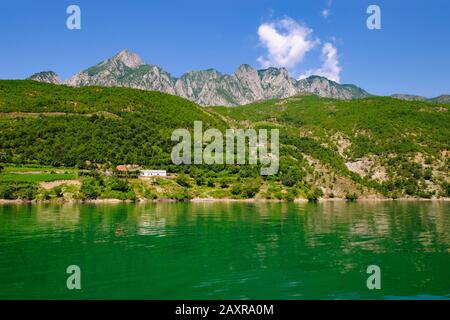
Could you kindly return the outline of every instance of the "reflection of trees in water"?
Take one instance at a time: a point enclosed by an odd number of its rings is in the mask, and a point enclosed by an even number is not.
[[[48,232],[79,232],[87,238],[103,238],[106,242],[110,238],[118,238],[130,235],[144,235],[163,236],[186,232],[190,228],[206,228],[211,231],[223,232],[224,228],[232,228],[236,231],[233,235],[254,243],[256,255],[261,256],[266,255],[265,251],[275,250],[287,237],[292,241],[291,246],[304,246],[312,248],[330,245],[345,251],[368,250],[375,252],[384,252],[401,245],[410,244],[421,247],[425,251],[450,251],[450,210],[447,202],[411,202],[391,201],[346,203],[341,201],[314,203],[230,202],[119,204],[71,204],[53,205],[45,204],[8,206],[0,209],[21,218],[17,220],[22,231],[31,233],[36,226]],[[8,224],[3,224],[2,231],[7,232]]]
[[[450,209],[447,202],[400,202],[384,201],[382,202],[362,202],[354,203],[336,202],[320,203],[307,214],[304,225],[307,243],[312,246],[320,245],[324,234],[340,234],[337,239],[344,248],[347,246],[349,250],[357,248],[365,249],[377,252],[383,252],[387,250],[392,250],[392,247],[404,245],[409,243],[420,246],[426,251],[438,251],[447,250],[450,244]]]

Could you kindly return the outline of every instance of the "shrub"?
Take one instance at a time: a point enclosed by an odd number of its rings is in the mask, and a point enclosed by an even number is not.
[[[0,183],[0,199],[12,200],[17,199],[32,200],[36,198],[38,186],[34,183],[24,182],[6,182],[4,183]]]
[[[57,186],[55,187],[51,190],[53,195],[57,198],[60,198],[64,196],[64,195],[63,191],[62,186]]]
[[[290,188],[285,196],[285,199],[290,202],[294,201],[297,198],[298,194],[298,189],[294,188]]]
[[[433,193],[426,191],[420,191],[419,194],[418,194],[420,198],[430,199],[432,197]]]
[[[1,199],[10,200],[16,199],[16,198],[12,189],[9,184],[5,183],[1,183],[3,184],[0,184],[0,197]]]
[[[236,196],[240,195],[242,191],[241,188],[242,190],[241,184],[234,184],[231,189],[230,191],[232,195]]]
[[[423,176],[425,180],[431,180],[432,178],[432,172],[431,168],[427,168],[425,171]]]
[[[201,186],[205,184],[205,179],[203,175],[199,175],[201,176],[197,176],[195,179],[196,184],[199,186]]]
[[[417,186],[416,182],[412,180],[408,180],[406,185],[405,188],[405,193],[408,195],[414,195],[417,191]]]
[[[126,180],[115,177],[109,177],[105,182],[105,187],[110,190],[112,191],[116,191],[123,192],[125,193],[130,191],[131,189],[127,181]]]
[[[229,187],[229,186],[226,180],[224,179],[223,178],[220,182],[220,187],[224,189]]]
[[[323,197],[323,191],[319,188],[314,188],[307,193],[307,197],[308,201],[316,201],[321,197]]]
[[[188,188],[184,188],[183,190],[176,193],[175,194],[174,198],[178,201],[186,201],[191,199],[192,198],[187,189]]]
[[[177,176],[176,181],[179,185],[183,187],[188,188],[190,187],[189,179],[188,178],[184,173],[181,173]]]
[[[358,199],[358,195],[355,193],[347,193],[345,196],[346,200],[351,201],[356,201]]]
[[[241,191],[242,195],[246,198],[252,198],[259,192],[261,184],[261,180],[259,179],[252,179],[246,181],[242,184],[242,188]]]
[[[275,191],[274,197],[279,200],[283,199],[283,195],[282,192],[278,191],[276,193]]]
[[[283,185],[290,187],[294,186],[295,184],[301,180],[302,176],[301,171],[297,168],[290,167],[286,172],[282,173],[281,180]]]
[[[445,197],[450,197],[450,183],[446,182],[443,182],[441,188],[442,186],[442,195]]]
[[[143,194],[144,198],[147,199],[154,200],[158,198],[157,194],[152,191],[153,190],[148,189],[144,189]]]
[[[82,198],[89,199],[97,199],[101,192],[100,186],[97,180],[92,177],[88,176],[86,176],[83,180],[82,184],[80,188],[80,191]]]

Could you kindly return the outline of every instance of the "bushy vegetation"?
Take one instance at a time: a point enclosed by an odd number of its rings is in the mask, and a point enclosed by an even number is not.
[[[279,100],[271,100],[235,108],[215,107],[211,109],[229,119],[235,124],[247,125],[250,121],[255,127],[270,128],[280,128],[281,151],[282,157],[280,178],[285,187],[292,187],[300,180],[311,174],[311,169],[303,159],[305,154],[315,159],[336,175],[347,176],[357,184],[386,196],[405,195],[429,197],[431,193],[422,191],[427,187],[426,181],[434,182],[438,185],[448,180],[448,167],[437,168],[443,173],[440,178],[434,177],[430,166],[442,166],[433,160],[447,161],[441,153],[449,148],[450,124],[449,105],[426,102],[400,100],[384,97],[375,97],[349,101],[319,98],[314,96],[305,96]],[[378,165],[386,169],[387,177],[384,181],[376,180],[356,174],[347,168],[346,163],[361,158],[375,156]],[[418,154],[424,155],[426,168],[413,158]],[[313,177],[323,176],[324,172],[316,172]],[[346,144],[345,150],[340,150],[340,143]],[[295,160],[296,165],[285,157]],[[344,142],[338,140],[344,138]]]
[[[174,144],[170,139],[173,130],[177,128],[192,128],[194,120],[203,121],[205,128],[214,127],[223,128],[223,123],[211,116],[194,103],[184,99],[157,92],[151,92],[122,88],[102,88],[96,87],[72,88],[28,81],[0,81],[0,162],[17,164],[34,163],[56,166],[86,168],[86,163],[110,163],[114,165],[125,163],[136,163],[157,167],[166,168],[171,165],[170,150]]]
[[[99,176],[94,177],[92,176],[84,176],[82,182],[79,197],[83,199],[95,199],[100,198],[107,199],[134,200],[136,196],[133,190],[126,179],[121,179],[113,176],[106,178]]]
[[[25,182],[5,182],[1,181],[0,184],[0,199],[15,200],[15,199],[30,200],[35,199],[38,189],[36,185],[37,184]]]
[[[63,174],[51,173],[46,173],[26,174],[22,174],[11,173],[7,174],[3,174],[0,176],[0,180],[4,182],[48,182],[62,180],[73,180],[78,178],[77,174],[61,173]]]
[[[218,107],[204,108],[184,99],[162,93],[120,88],[83,87],[73,88],[29,81],[0,81],[0,163],[16,166],[19,172],[21,166],[51,166],[95,170],[128,163],[163,169],[176,174],[176,178],[162,186],[160,192],[156,186],[132,185],[127,180],[95,174],[83,176],[78,197],[87,199],[104,198],[134,199],[137,195],[150,199],[161,197],[183,200],[199,196],[246,198],[258,197],[289,200],[301,197],[314,201],[324,196],[336,197],[335,185],[344,183],[339,196],[351,200],[369,191],[392,197],[408,195],[426,197],[448,195],[448,159],[438,175],[433,170],[442,158],[442,152],[449,149],[450,119],[447,105],[416,101],[405,101],[381,97],[347,101],[320,98],[312,96],[295,97],[283,100],[271,100],[233,108]],[[258,166],[239,165],[203,165],[177,166],[172,164],[170,153],[174,143],[170,139],[173,129],[180,128],[191,130],[196,119],[202,121],[205,129],[212,127],[223,130],[227,127],[280,129],[281,154],[279,175],[260,178]],[[4,196],[10,198],[28,196],[35,197],[39,182],[77,179],[77,172],[29,174],[23,176],[9,170],[0,167],[0,180]],[[345,163],[369,156],[376,156],[376,164],[386,169],[386,179],[376,180],[350,171]],[[344,137],[348,145],[342,150],[337,140],[336,135]],[[422,154],[425,160],[422,164],[414,160],[415,154]],[[440,191],[436,193],[427,187],[428,183],[437,185]],[[58,197],[58,190],[54,190],[44,197]]]

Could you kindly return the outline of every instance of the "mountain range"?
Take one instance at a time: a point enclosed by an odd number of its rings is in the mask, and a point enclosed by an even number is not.
[[[450,95],[441,95],[437,97],[431,98],[424,97],[422,96],[407,94],[393,94],[392,97],[395,98],[403,100],[412,101],[424,101],[440,103],[450,103]]]
[[[270,68],[257,70],[247,64],[240,65],[233,74],[223,74],[214,69],[210,69],[199,71],[190,71],[177,78],[172,75],[157,65],[147,64],[136,54],[125,49],[112,57],[101,62],[94,66],[80,72],[65,81],[61,81],[56,73],[52,71],[46,71],[35,74],[27,79],[56,84],[63,84],[74,87],[89,86],[126,87],[138,89],[159,91],[186,98],[203,106],[217,105],[230,106],[242,105],[258,101],[276,98],[285,98],[297,95],[313,94],[322,97],[341,99],[357,99],[371,96],[366,91],[354,85],[340,84],[324,77],[314,76],[299,80],[290,76],[286,68]]]
[[[365,98],[371,96],[368,92],[352,84],[341,84],[320,76],[315,75],[298,80],[290,76],[287,69],[271,67],[266,69],[257,70],[247,64],[240,65],[233,74],[223,74],[214,69],[186,72],[178,78],[156,65],[146,64],[137,54],[124,49],[112,57],[78,73],[65,81],[61,81],[58,75],[53,71],[44,71],[32,75],[28,79],[46,83],[63,84],[74,87],[91,86],[118,87],[126,87],[145,90],[159,91],[186,98],[203,106],[210,106],[217,105],[230,106],[243,105],[264,100],[278,98],[286,98],[298,95],[307,95],[312,94],[321,97],[348,100]],[[432,98],[408,94],[394,94],[390,97],[402,100],[413,101],[424,101],[442,103],[450,103],[450,95],[442,95]]]

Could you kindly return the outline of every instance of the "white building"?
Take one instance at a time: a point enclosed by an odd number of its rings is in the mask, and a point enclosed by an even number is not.
[[[141,177],[166,177],[167,175],[167,171],[165,170],[141,170],[140,173]]]

